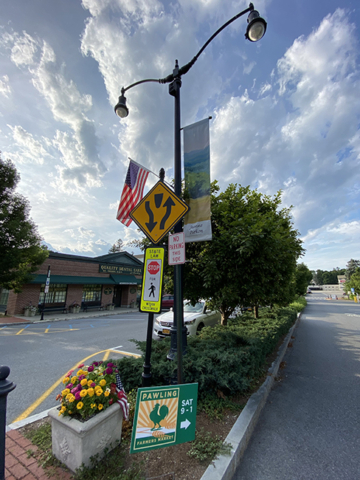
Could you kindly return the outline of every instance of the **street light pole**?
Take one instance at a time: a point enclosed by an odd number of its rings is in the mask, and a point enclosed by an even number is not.
[[[129,110],[126,104],[125,92],[130,89],[142,83],[153,82],[164,84],[169,83],[169,94],[174,96],[174,166],[175,194],[181,199],[181,133],[180,100],[181,76],[186,74],[193,66],[201,54],[209,44],[220,32],[234,21],[245,14],[249,13],[247,21],[248,23],[245,38],[252,42],[256,42],[262,38],[266,32],[267,24],[265,20],[260,17],[259,12],[254,9],[254,5],[250,3],[248,8],[237,14],[219,28],[208,40],[190,62],[180,68],[177,59],[173,73],[162,79],[145,79],[132,84],[125,88],[122,88],[118,103],[114,108],[115,112],[120,118],[124,118],[128,116]],[[176,352],[178,359],[178,384],[182,384],[182,353],[186,350],[187,342],[187,330],[184,325],[183,316],[183,265],[176,265],[174,268],[174,320],[171,329],[171,347],[168,356],[169,359],[174,359]],[[181,220],[174,226],[175,233],[182,233],[182,222]]]

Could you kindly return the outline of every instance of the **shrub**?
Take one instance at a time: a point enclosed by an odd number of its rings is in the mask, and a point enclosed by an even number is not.
[[[187,353],[183,358],[184,383],[198,383],[200,401],[210,393],[227,395],[242,394],[248,390],[253,382],[263,374],[266,357],[271,354],[282,336],[287,333],[289,329],[296,319],[297,315],[295,308],[275,308],[271,310],[264,308],[259,311],[259,318],[255,319],[251,315],[246,314],[230,320],[226,326],[218,325],[212,328],[205,327],[197,337],[188,337]],[[166,359],[170,346],[170,338],[163,341],[153,342],[151,361],[152,385],[166,385],[171,383],[172,379],[176,379],[177,361],[171,362]],[[144,358],[131,358],[127,357],[117,362],[118,367],[126,392],[141,386],[141,376],[143,369]],[[145,354],[146,342],[134,341]]]

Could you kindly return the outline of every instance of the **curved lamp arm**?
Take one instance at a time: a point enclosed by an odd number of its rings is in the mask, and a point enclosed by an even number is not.
[[[170,83],[176,78],[179,78],[190,70],[204,50],[219,33],[238,18],[249,12],[248,23],[249,24],[245,36],[247,38],[251,41],[257,41],[265,34],[266,28],[266,24],[265,20],[261,19],[258,12],[254,10],[254,6],[251,2],[248,8],[237,14],[220,27],[207,41],[189,63],[180,68],[176,67],[173,73],[161,79],[147,79],[136,82],[126,87],[122,88],[118,103],[114,109],[118,116],[125,118],[128,114],[128,109],[126,105],[126,98],[124,95],[125,92],[133,87],[146,82],[154,82],[163,84]],[[258,32],[253,36],[250,32],[252,25],[256,22],[261,24],[261,32],[258,37]]]

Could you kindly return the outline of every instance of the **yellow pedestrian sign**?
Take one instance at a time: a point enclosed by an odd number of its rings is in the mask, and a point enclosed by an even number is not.
[[[189,206],[184,202],[167,186],[163,182],[159,181],[138,204],[131,212],[130,216],[150,240],[156,245],[173,227],[189,210]]]

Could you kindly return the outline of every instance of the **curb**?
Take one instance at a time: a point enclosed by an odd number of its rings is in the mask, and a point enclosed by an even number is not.
[[[279,350],[278,355],[276,359],[268,370],[268,376],[262,385],[249,399],[247,403],[224,442],[230,443],[232,448],[230,456],[221,455],[210,464],[203,475],[200,480],[231,480],[233,477],[247,446],[256,425],[261,412],[274,383],[281,362],[286,352],[294,330],[298,324],[302,313],[299,313],[297,319],[291,328]]]

